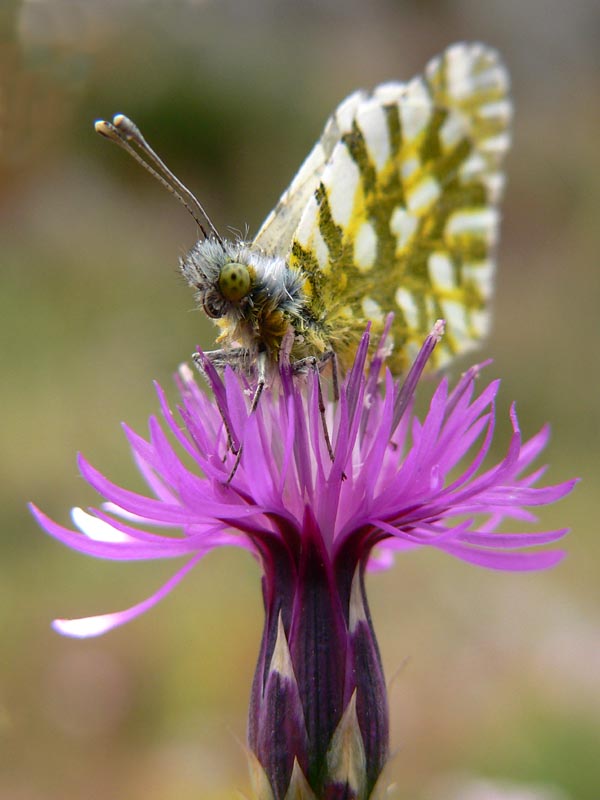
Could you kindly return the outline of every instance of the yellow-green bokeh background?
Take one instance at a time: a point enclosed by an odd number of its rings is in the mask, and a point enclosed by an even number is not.
[[[510,157],[493,332],[480,357],[494,357],[488,376],[502,376],[501,409],[516,398],[524,432],[532,435],[546,419],[552,421],[549,480],[585,477],[573,496],[543,515],[544,527],[572,526],[568,560],[553,572],[536,575],[489,574],[430,551],[407,556],[368,586],[390,688],[394,756],[390,772],[406,800],[451,800],[445,781],[473,776],[551,787],[562,800],[599,800],[600,700],[599,552],[597,526],[600,255],[599,10],[593,0],[341,2],[195,1],[5,0],[0,8],[1,155],[0,160],[0,310],[2,373],[2,547],[0,559],[0,800],[222,800],[247,786],[243,748],[246,706],[261,627],[258,569],[243,552],[215,552],[159,607],[128,626],[91,642],[62,639],[49,629],[50,618],[114,611],[144,599],[172,574],[173,563],[113,564],[77,556],[42,534],[24,510],[29,498],[65,523],[70,505],[95,502],[74,465],[77,449],[117,482],[141,487],[119,427],[120,419],[142,432],[156,407],[151,380],[167,384],[178,363],[213,334],[176,272],[177,257],[193,242],[195,227],[184,211],[139,168],[93,133],[92,119],[122,110],[134,118],[177,173],[198,193],[219,228],[256,229],[318,135],[328,112],[352,89],[418,73],[428,58],[456,39],[481,39],[501,49],[512,73],[516,106],[515,143]]]

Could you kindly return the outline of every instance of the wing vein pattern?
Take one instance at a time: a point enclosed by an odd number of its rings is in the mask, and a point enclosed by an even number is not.
[[[285,257],[289,265],[305,273],[309,311],[343,361],[350,357],[368,319],[377,330],[390,310],[395,314],[393,326],[394,349],[389,364],[395,372],[403,371],[437,318],[446,319],[446,334],[436,352],[438,366],[476,345],[488,330],[496,244],[499,220],[498,206],[503,186],[501,163],[510,142],[511,108],[508,75],[496,52],[481,44],[457,44],[427,65],[424,75],[406,83],[393,82],[380,85],[371,93],[356,91],[339,106],[292,183],[258,233],[254,243],[268,254]]]

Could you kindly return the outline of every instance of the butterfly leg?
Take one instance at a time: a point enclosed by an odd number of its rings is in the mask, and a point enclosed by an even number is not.
[[[267,357],[266,352],[259,352],[257,359],[257,381],[249,413],[251,414],[255,412],[266,383],[266,377]],[[232,468],[226,482],[226,486],[230,484],[239,466],[242,454],[243,444],[241,442],[236,452],[232,451],[235,455],[235,460]]]
[[[249,374],[249,352],[243,348],[235,348],[230,350],[219,350],[209,351],[203,354],[216,369],[222,371],[227,365],[235,371]],[[240,464],[242,453],[242,443],[236,444],[229,423],[228,417],[222,408],[218,406],[227,436],[227,451],[233,453],[235,460],[226,482],[226,486],[230,484]],[[255,412],[266,384],[267,362],[267,352],[260,352],[256,359],[256,385],[251,403],[250,414]],[[199,371],[205,375],[201,354],[195,353],[192,357],[195,364]]]
[[[234,369],[239,369],[240,365],[247,361],[247,351],[241,348],[228,351],[222,349],[204,352],[204,355],[211,363],[215,368],[221,371],[229,364]],[[230,427],[228,417],[217,401],[217,406],[224,426],[227,438],[227,451],[231,451],[236,457],[241,447],[235,443],[232,431]],[[202,361],[202,356],[198,353],[192,353],[192,359],[194,364],[200,373],[206,378],[206,374]]]
[[[332,361],[334,377],[333,382],[333,393],[336,400],[339,398],[339,388],[337,378],[337,361],[334,353],[331,351],[319,357],[312,356],[300,359],[292,364],[292,369],[295,374],[305,372],[308,367],[314,370],[317,385],[318,403],[324,437],[327,449],[331,462],[333,462],[335,457],[327,425],[325,414],[325,406],[320,375],[321,369],[328,361]]]
[[[333,398],[335,402],[339,401],[339,381],[338,360],[335,351],[331,350],[319,356],[319,371],[329,362],[331,362],[332,368],[332,384]]]
[[[338,360],[335,351],[331,350],[324,353],[318,356],[311,356],[299,359],[291,364],[292,370],[294,374],[298,374],[305,373],[308,367],[317,369],[319,375],[327,364],[331,361],[332,369],[332,385],[333,399],[337,402],[339,399],[339,381]]]

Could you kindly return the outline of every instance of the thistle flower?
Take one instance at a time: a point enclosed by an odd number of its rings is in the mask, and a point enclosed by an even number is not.
[[[566,530],[537,533],[496,533],[503,520],[535,520],[525,507],[551,503],[569,493],[575,481],[542,488],[535,487],[545,470],[527,471],[548,440],[548,427],[523,443],[514,406],[510,411],[512,431],[506,455],[495,467],[483,468],[494,434],[497,380],[475,393],[479,366],[466,372],[451,391],[446,377],[439,382],[422,422],[414,415],[413,402],[418,380],[443,330],[440,322],[425,342],[403,384],[386,372],[379,386],[386,349],[381,345],[368,364],[369,332],[363,336],[354,363],[341,385],[339,401],[326,402],[325,416],[336,458],[330,460],[319,408],[319,382],[312,373],[298,380],[282,358],[279,381],[265,392],[255,413],[248,413],[248,385],[228,368],[221,378],[206,358],[202,362],[214,399],[199,390],[187,366],[179,370],[179,423],[157,386],[164,424],[195,466],[185,466],[157,419],[152,416],[148,440],[124,427],[135,459],[153,495],[149,498],[114,485],[80,456],[81,475],[109,502],[87,512],[75,508],[71,514],[79,533],[61,526],[32,506],[36,518],[48,533],[71,548],[101,558],[123,560],[187,557],[185,565],[154,595],[128,610],[84,619],[55,620],[54,629],[69,636],[96,636],[141,614],[162,599],[207,552],[220,545],[235,545],[250,551],[262,566],[265,625],[251,694],[248,733],[255,793],[259,800],[370,799],[388,755],[388,707],[382,666],[365,592],[365,569],[388,567],[396,553],[428,546],[475,565],[502,570],[535,570],[554,566],[564,555],[559,550],[533,551],[526,549],[560,540]],[[241,442],[243,447],[235,475],[228,481]]]

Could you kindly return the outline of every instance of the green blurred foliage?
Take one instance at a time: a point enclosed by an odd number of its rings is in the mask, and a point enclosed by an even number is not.
[[[3,368],[2,461],[3,520],[0,685],[0,800],[231,798],[246,782],[243,746],[246,706],[262,626],[258,567],[240,552],[213,553],[162,605],[128,627],[87,643],[62,639],[48,630],[51,617],[98,613],[129,606],[151,593],[172,573],[173,564],[109,564],[74,554],[43,536],[24,510],[30,498],[63,522],[71,505],[94,503],[94,495],[77,474],[74,452],[81,449],[103,472],[133,488],[142,488],[118,425],[122,418],[142,433],[156,406],[151,381],[169,385],[171,374],[198,344],[209,345],[214,334],[177,274],[177,258],[194,242],[194,224],[174,200],[120,152],[93,134],[92,119],[123,111],[136,120],[173,169],[199,196],[220,229],[255,230],[315,140],[328,113],[350,90],[391,78],[408,78],[452,40],[481,39],[501,49],[512,72],[517,111],[503,226],[494,331],[481,356],[495,358],[487,374],[503,376],[502,410],[515,398],[526,435],[551,420],[550,481],[580,474],[586,479],[573,496],[541,517],[545,527],[573,526],[568,560],[552,573],[526,576],[484,573],[429,552],[406,556],[391,572],[370,579],[372,606],[391,689],[393,747],[398,751],[389,770],[401,796],[425,800],[440,775],[471,774],[553,786],[571,800],[597,800],[600,775],[596,753],[600,735],[599,550],[595,528],[599,436],[598,347],[600,166],[597,52],[598,8],[591,0],[524,4],[455,0],[348,2],[258,2],[32,0],[3,4],[0,19],[0,253],[0,318]]]

